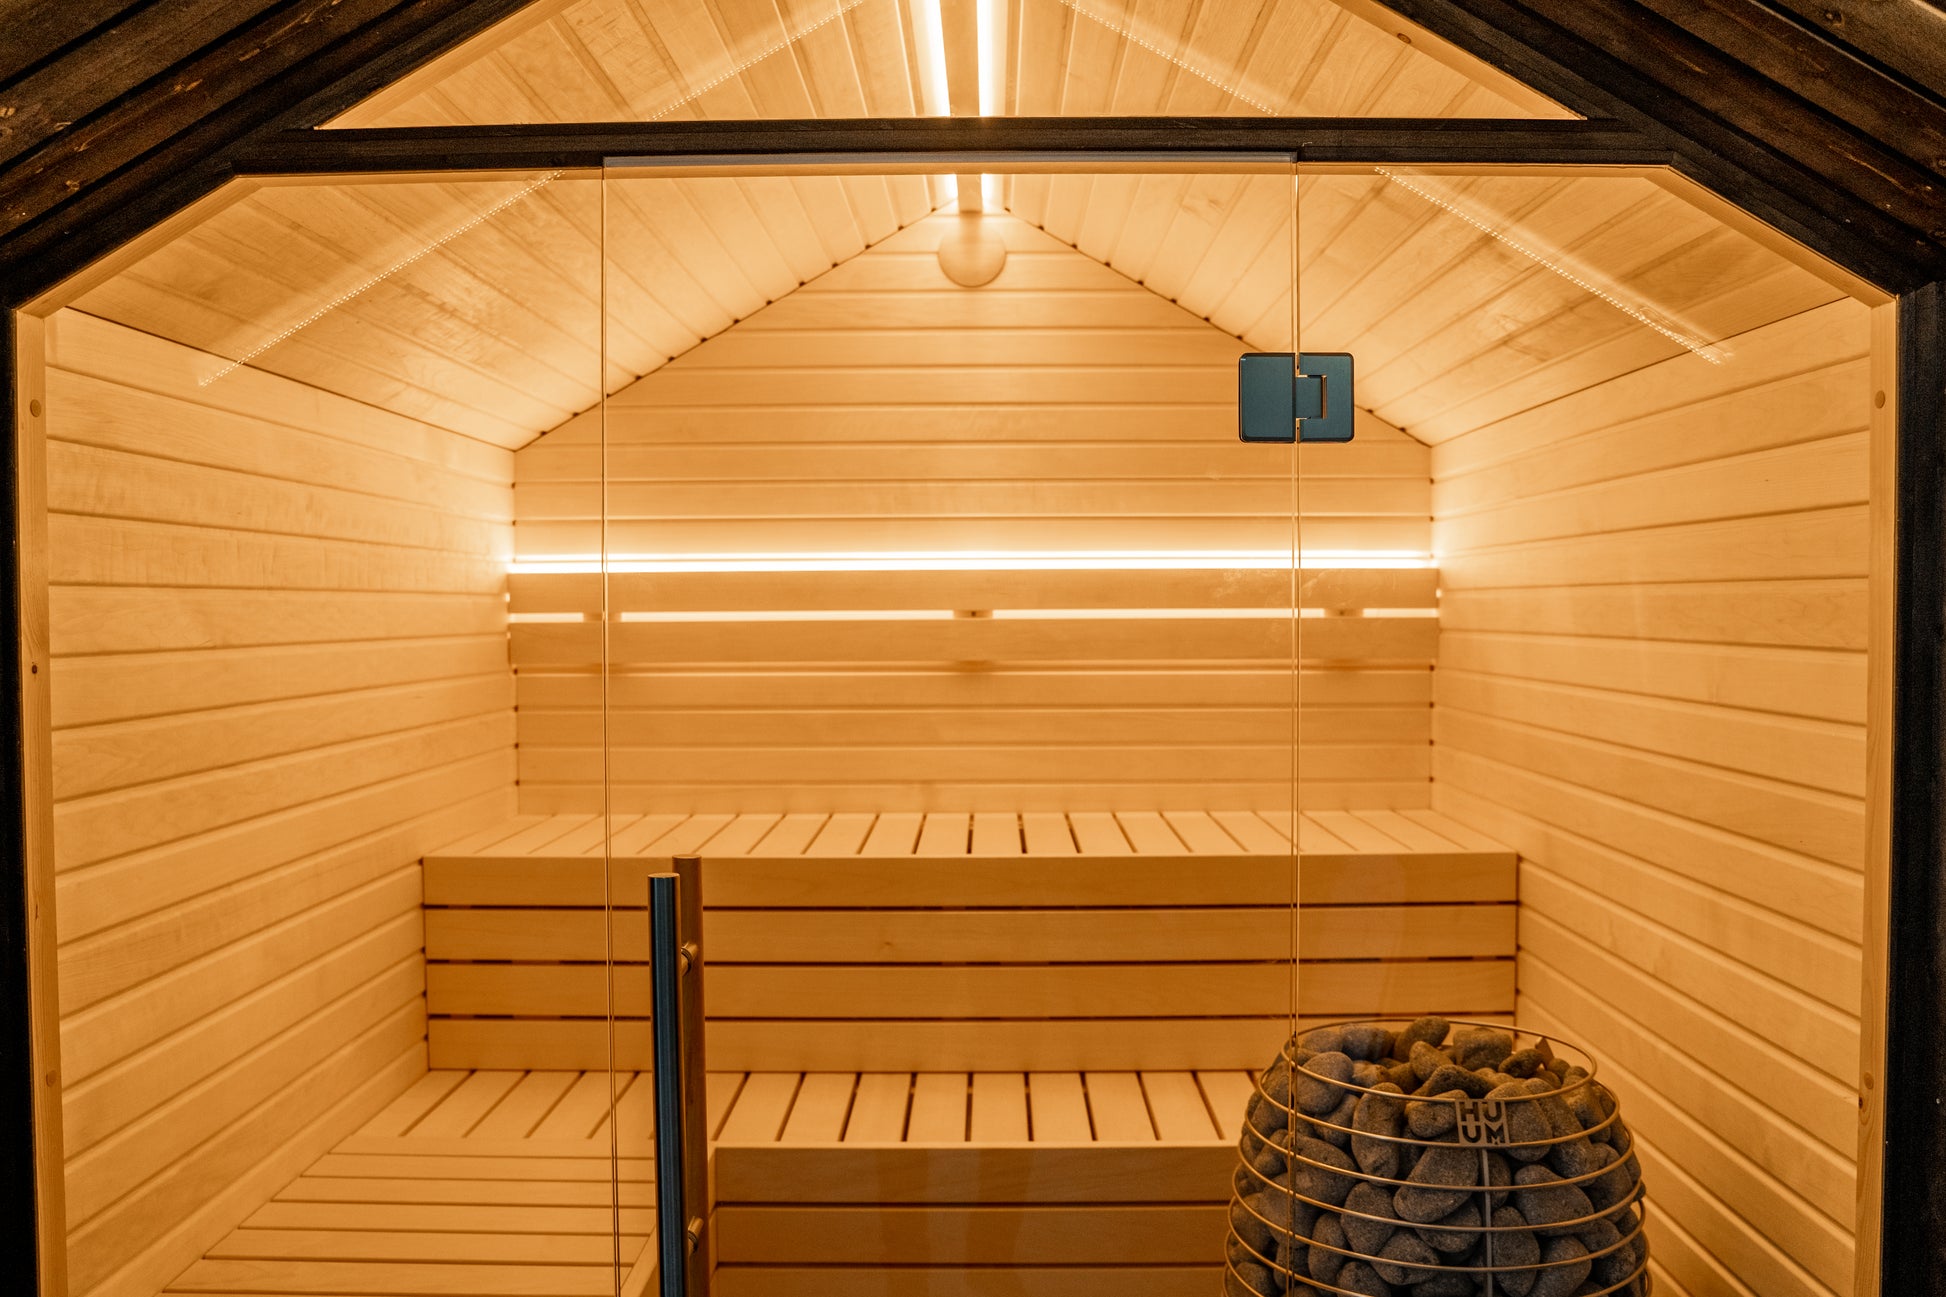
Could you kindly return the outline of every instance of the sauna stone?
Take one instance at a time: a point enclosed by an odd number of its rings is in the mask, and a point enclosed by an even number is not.
[[[1383,1092],[1364,1095],[1359,1101],[1352,1123],[1355,1130],[1378,1136],[1398,1137],[1402,1130],[1404,1107],[1402,1100],[1387,1096],[1400,1093],[1398,1086],[1382,1081],[1374,1090]],[[1360,1169],[1368,1174],[1387,1179],[1398,1178],[1402,1160],[1403,1146],[1385,1138],[1362,1138],[1354,1136],[1351,1142],[1351,1152]]]
[[[1419,1238],[1434,1250],[1458,1258],[1474,1249],[1481,1238],[1479,1229],[1481,1218],[1477,1197],[1470,1196],[1460,1206],[1446,1216],[1417,1231]]]
[[[1408,1178],[1409,1183],[1395,1191],[1395,1208],[1401,1219],[1421,1223],[1433,1222],[1450,1213],[1467,1199],[1467,1191],[1478,1185],[1480,1161],[1478,1151],[1454,1146],[1435,1146],[1423,1152]]]
[[[1422,1041],[1414,1041],[1407,1059],[1418,1082],[1422,1084],[1442,1069],[1451,1066],[1452,1060],[1448,1054]]]
[[[1334,1146],[1316,1139],[1298,1139],[1293,1142],[1290,1166],[1290,1186],[1300,1196],[1335,1206],[1342,1205],[1357,1180],[1357,1167],[1348,1155]]]
[[[1384,1245],[1379,1258],[1371,1263],[1375,1272],[1389,1284],[1404,1286],[1415,1285],[1431,1277],[1442,1258],[1413,1233],[1397,1233]]]
[[[1309,1115],[1322,1117],[1332,1113],[1340,1104],[1346,1092],[1342,1086],[1352,1079],[1353,1061],[1344,1053],[1332,1051],[1314,1055],[1291,1079],[1292,1100],[1297,1110]]]
[[[1375,1024],[1354,1024],[1343,1029],[1343,1051],[1355,1060],[1376,1063],[1394,1055],[1396,1033]]]
[[[1588,1250],[1578,1239],[1571,1237],[1549,1238],[1541,1247],[1541,1262],[1548,1267],[1534,1272],[1537,1277],[1527,1297],[1572,1297],[1592,1273],[1592,1263],[1587,1260]]]
[[[1310,1277],[1327,1284],[1336,1284],[1349,1259],[1345,1254],[1349,1242],[1340,1217],[1335,1214],[1327,1214],[1320,1217],[1312,1235],[1313,1245],[1308,1249],[1307,1270]]]
[[[1360,1183],[1352,1189],[1344,1204],[1346,1213],[1342,1218],[1342,1228],[1353,1250],[1368,1256],[1376,1256],[1397,1231],[1397,1217],[1393,1208],[1392,1195],[1373,1183]]]
[[[1405,1123],[1413,1137],[1424,1140],[1439,1140],[1451,1135],[1457,1127],[1457,1109],[1453,1102],[1469,1097],[1464,1091],[1455,1089],[1431,1096],[1427,1101],[1409,1102],[1405,1105]]]
[[[1562,1223],[1576,1221],[1594,1214],[1594,1207],[1588,1196],[1578,1185],[1565,1183],[1552,1170],[1540,1165],[1527,1165],[1516,1172],[1513,1200],[1525,1219],[1544,1235],[1563,1235],[1575,1233],[1581,1227]]]
[[[1270,1270],[1258,1262],[1245,1256],[1241,1257],[1231,1256],[1231,1269],[1226,1273],[1225,1282],[1226,1293],[1231,1297],[1271,1297],[1284,1290],[1274,1283]]]
[[[1364,1262],[1354,1261],[1347,1264],[1338,1276],[1337,1286],[1346,1291],[1366,1297],[1392,1297],[1392,1289],[1371,1266]]]
[[[1552,1126],[1546,1116],[1530,1098],[1525,1083],[1516,1080],[1497,1086],[1488,1092],[1485,1099],[1504,1101],[1510,1140],[1516,1145],[1548,1140],[1553,1134]],[[1509,1149],[1510,1155],[1521,1161],[1537,1160],[1546,1154],[1546,1149]]]
[[[1436,1047],[1444,1042],[1451,1027],[1446,1019],[1436,1016],[1426,1016],[1417,1019],[1400,1031],[1392,1053],[1394,1057],[1409,1059],[1414,1045],[1422,1043],[1430,1047]]]
[[[1516,1208],[1504,1205],[1494,1212],[1492,1222],[1496,1229],[1505,1231],[1492,1236],[1493,1264],[1510,1267],[1532,1266],[1541,1260],[1541,1248],[1537,1235],[1527,1231],[1528,1223]],[[1495,1276],[1495,1284],[1510,1297],[1528,1297],[1538,1271],[1511,1268]]]
[[[1514,1039],[1509,1033],[1488,1028],[1470,1027],[1461,1029],[1453,1038],[1450,1051],[1454,1062],[1461,1067],[1476,1071],[1498,1070],[1514,1051]]]

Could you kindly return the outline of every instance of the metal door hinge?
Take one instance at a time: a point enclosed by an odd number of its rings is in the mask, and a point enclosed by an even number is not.
[[[1238,420],[1240,440],[1248,442],[1350,442],[1354,436],[1353,359],[1349,353],[1246,353],[1238,359]]]

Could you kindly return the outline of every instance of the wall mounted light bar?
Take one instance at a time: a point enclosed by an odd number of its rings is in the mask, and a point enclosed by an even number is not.
[[[1289,570],[1293,556],[1290,549],[1240,549],[1232,550],[997,550],[613,554],[604,565],[600,554],[579,554],[512,561],[508,571],[517,575],[696,573],[886,572],[915,571],[1046,571]],[[1423,569],[1435,566],[1432,555],[1417,551],[1304,549],[1297,553],[1299,570],[1379,569]]]

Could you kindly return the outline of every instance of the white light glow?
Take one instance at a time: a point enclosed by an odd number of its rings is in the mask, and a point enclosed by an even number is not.
[[[976,20],[978,72],[978,93],[979,111],[982,116],[996,116],[1003,112],[1005,69],[1005,40],[1002,28],[1004,19],[998,11],[998,0],[978,0]]]
[[[832,609],[828,610],[694,610],[672,611],[622,611],[615,620],[626,623],[746,622],[750,621],[795,622],[952,620],[956,616],[952,610],[913,609],[899,610],[861,610]]]
[[[950,116],[946,60],[940,0],[914,0],[913,11],[914,34],[920,53],[919,77],[924,113],[930,116]]]
[[[1231,550],[999,550],[618,554],[610,556],[605,567],[599,554],[563,555],[545,559],[517,560],[508,566],[513,575],[633,574],[953,571],[1290,570],[1293,554],[1287,549]],[[1298,557],[1300,570],[1387,569],[1427,569],[1434,563],[1425,552],[1377,550],[1303,550]]]

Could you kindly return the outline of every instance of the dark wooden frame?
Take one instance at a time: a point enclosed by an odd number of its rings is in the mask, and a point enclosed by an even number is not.
[[[1815,193],[1794,192],[1769,170],[1738,161],[1735,148],[1705,148],[1634,113],[1633,120],[1478,122],[1443,120],[1021,119],[683,123],[323,132],[276,127],[259,132],[159,195],[139,196],[84,221],[30,230],[0,251],[0,422],[13,428],[14,308],[235,176],[582,169],[615,155],[691,158],[736,155],[867,154],[890,158],[982,152],[1182,155],[1279,153],[1306,163],[1667,166],[1899,298],[1897,604],[1893,665],[1897,719],[1893,763],[1889,959],[1885,1035],[1897,1047],[1897,1069],[1882,1069],[1885,1141],[1880,1260],[1881,1292],[1940,1297],[1946,1287],[1946,1119],[1935,1099],[1946,1090],[1945,887],[1946,803],[1939,758],[1946,741],[1946,283],[1936,248],[1900,243],[1897,233],[1825,211]],[[30,1034],[23,874],[15,868],[0,875],[0,1196],[0,1227],[8,1243],[0,1274],[9,1291],[32,1291],[35,1273]],[[10,711],[0,749],[0,838],[18,844],[25,830],[19,713]],[[19,610],[15,446],[10,438],[0,471],[13,555],[0,586]],[[23,666],[14,636],[0,652],[0,691],[19,691]]]

